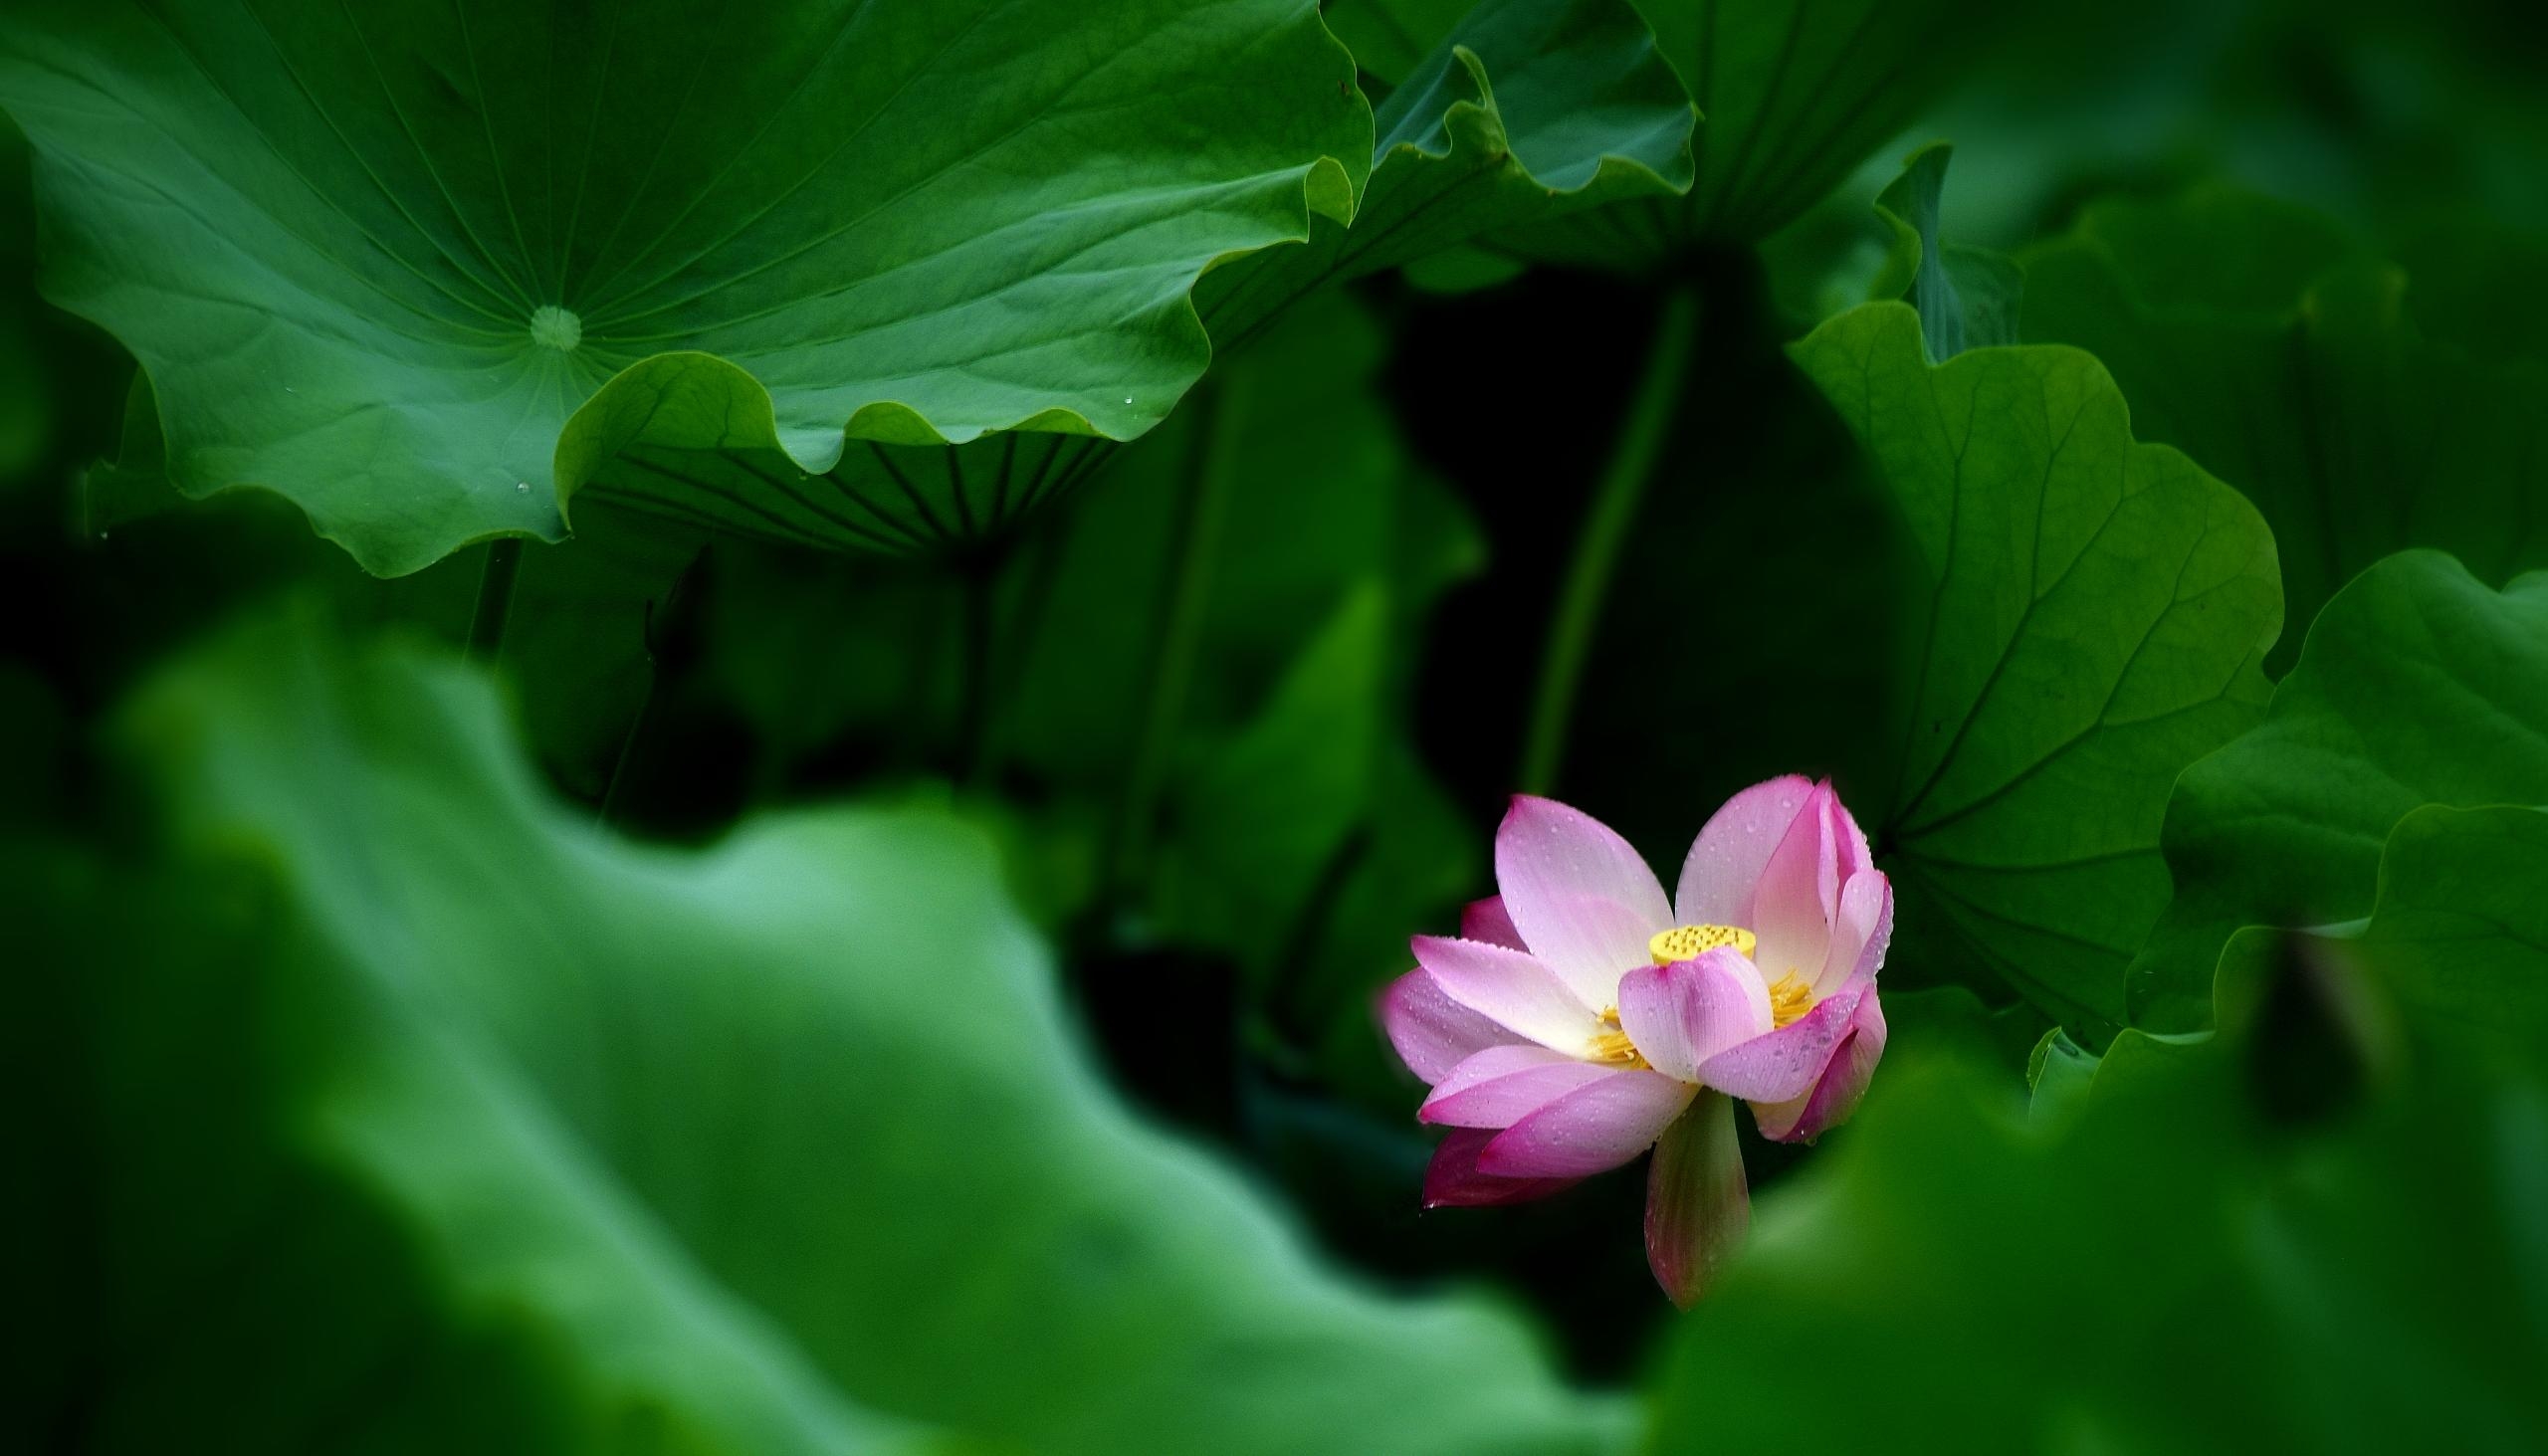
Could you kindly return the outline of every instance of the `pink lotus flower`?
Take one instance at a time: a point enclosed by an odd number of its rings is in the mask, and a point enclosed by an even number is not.
[[[1494,846],[1499,897],[1470,906],[1459,938],[1415,936],[1417,967],[1384,992],[1380,1015],[1399,1056],[1432,1088],[1418,1118],[1451,1128],[1426,1173],[1426,1206],[1506,1204],[1549,1194],[1654,1148],[1645,1225],[1650,1265],[1668,1295],[1687,1308],[1748,1227],[1749,1203],[1733,1120],[1733,1099],[1750,1102],[1760,1132],[1777,1141],[1807,1141],[1849,1116],[1864,1092],[1887,1037],[1874,983],[1891,934],[1892,893],[1857,826],[1828,784],[1789,775],[1738,792],[1705,824],[1686,857],[1673,903],[1627,842],[1587,814],[1544,798],[1516,797]]]

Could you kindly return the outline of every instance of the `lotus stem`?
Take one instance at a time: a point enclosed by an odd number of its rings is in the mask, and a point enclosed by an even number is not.
[[[1696,332],[1697,299],[1692,286],[1681,283],[1666,294],[1639,380],[1578,541],[1548,637],[1516,783],[1523,792],[1549,793],[1562,763],[1585,660],[1599,620],[1621,545],[1634,520],[1686,377]]]
[[[1189,487],[1181,501],[1172,538],[1174,554],[1136,746],[1110,832],[1106,883],[1112,891],[1130,883],[1148,849],[1150,827],[1179,726],[1200,644],[1216,554],[1235,467],[1237,392],[1228,376],[1207,383],[1200,395]]]
[[[492,664],[501,653],[523,552],[523,540],[519,537],[502,537],[489,543],[467,644],[466,657],[473,664]]]

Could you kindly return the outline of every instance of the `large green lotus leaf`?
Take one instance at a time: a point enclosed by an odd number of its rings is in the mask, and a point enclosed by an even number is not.
[[[1951,943],[2062,1018],[2121,1019],[2124,965],[2169,898],[2158,833],[2178,771],[2254,723],[2269,691],[2258,664],[2281,624],[2272,539],[2251,506],[2172,449],[2134,441],[2123,397],[2095,358],[2059,346],[1972,350],[1936,366],[1924,359],[1917,313],[1903,304],[1871,304],[1826,322],[1791,351],[1863,447],[1894,499],[1923,568],[1896,619],[1866,632],[1894,631],[1908,663],[1889,783],[1862,814],[1903,898],[1895,956],[1914,963],[1948,954]]]
[[[2243,926],[2316,927],[2357,920],[2373,911],[2383,850],[2404,817],[2423,805],[2548,804],[2548,575],[2526,575],[2497,593],[2440,551],[2419,550],[2385,559],[2338,592],[2317,617],[2293,669],[2276,688],[2265,723],[2185,771],[2167,808],[2165,847],[2177,894],[2130,969],[2133,1022],[2170,1032],[2197,1029],[2209,1022],[2215,969],[2230,936]]]
[[[1316,223],[1307,247],[1267,251],[1213,272],[1198,290],[1198,304],[1217,342],[1241,340],[1282,306],[1320,283],[1405,264],[1490,233],[1628,198],[1673,199],[1692,182],[1691,134],[1698,117],[1642,20],[1625,0],[1484,0],[1451,28],[1380,106],[1370,185],[1350,228]]]
[[[2392,1011],[2427,1048],[2444,1057],[2538,1064],[2548,1055],[2548,899],[2537,892],[2548,876],[2548,812],[2526,807],[2495,806],[2465,809],[2430,804],[2401,817],[2380,853],[2376,896],[2368,919],[2309,939],[2327,959],[2374,978],[2372,1013]],[[2262,933],[2243,930],[2225,952],[2223,977],[2231,976]]]
[[[1704,118],[1696,146],[1697,179],[1682,197],[1634,200],[1527,231],[1520,243],[1532,254],[1560,261],[1636,270],[1660,267],[1697,246],[1759,243],[1805,212],[1960,79],[1998,40],[2016,6],[1997,0],[1636,0],[1664,55]]]
[[[126,958],[101,1009],[116,1076],[114,1263],[152,1352],[103,1366],[108,1405],[139,1447],[182,1425],[185,1445],[274,1450],[283,1434],[334,1449],[852,1450],[872,1448],[884,1415],[1038,1451],[1600,1450],[1614,1443],[1616,1408],[1564,1392],[1521,1327],[1472,1305],[1380,1298],[1320,1267],[1236,1177],[1130,1116],[1085,1058],[982,836],[935,809],[845,809],[748,822],[712,852],[672,852],[618,842],[547,799],[514,751],[488,684],[413,651],[347,652],[309,632],[263,625],[164,676],[125,715],[125,738],[149,765],[192,885],[217,890],[224,865],[258,888],[207,895],[230,919],[177,935],[174,954]],[[242,919],[261,933],[230,955],[211,953]]]
[[[1420,68],[1381,105],[1368,183],[1350,229],[1341,217],[1315,217],[1305,246],[1269,248],[1211,269],[1195,289],[1195,303],[1218,352],[1237,349],[1303,297],[1330,283],[1426,258],[1489,231],[1631,195],[1666,195],[1689,186],[1692,109],[1627,0],[1496,0],[1448,17]],[[735,437],[729,407],[738,386],[715,360],[658,360],[647,388],[628,396],[632,418],[612,439],[644,427],[646,435],[580,467],[607,496],[664,515],[782,541],[903,552],[934,550],[990,535],[1104,469],[1119,451],[1103,436],[1009,433],[947,446],[857,441],[825,472],[805,472],[787,454]]]
[[[1209,346],[1185,294],[1215,259],[1306,235],[1310,213],[1349,218],[1370,151],[1369,115],[1343,51],[1298,0],[868,4],[826,0],[742,8],[673,0],[618,6],[99,4],[43,0],[0,34],[0,99],[34,141],[51,229],[50,294],[121,337],[153,379],[178,486],[196,494],[247,483],[284,491],[374,571],[410,571],[471,540],[510,532],[558,539],[570,499],[608,459],[651,450],[777,451],[792,467],[754,493],[777,500],[867,441],[926,446],[1020,426],[1124,439],[1157,423],[1203,368]]]
[[[2295,1135],[2252,1090],[2265,1047],[2117,1045],[2073,1117],[2027,1119],[2000,1074],[1889,1057],[1858,1117],[1806,1170],[1761,1199],[1748,1247],[1680,1330],[1661,1368],[1648,1449],[1669,1455],[1722,1450],[1874,1450],[1978,1456],[2045,1452],[2160,1453],[2534,1451],[2548,1411],[2533,1371],[2548,1354],[2548,1210],[2535,1169],[2548,1153],[2548,1101],[2537,1082],[2414,1085]]]
[[[2449,329],[2471,311],[2452,297],[2522,298],[2535,280],[2525,259],[2465,243],[2419,250],[2420,274],[2406,275],[2371,258],[2333,222],[2298,206],[2214,187],[2167,202],[2115,201],[2091,207],[2071,235],[2027,254],[2026,337],[2081,345],[2104,360],[2131,401],[2138,434],[2178,446],[2253,500],[2276,533],[2291,617],[2305,622],[2349,579],[2387,553],[2418,545],[2447,548],[2490,583],[2548,562],[2548,370],[2538,362],[2539,341],[2501,313],[2486,348],[2425,338],[2412,301],[2427,291],[2437,294],[2436,323]],[[2292,642],[2268,666],[2279,673],[2298,648]]]

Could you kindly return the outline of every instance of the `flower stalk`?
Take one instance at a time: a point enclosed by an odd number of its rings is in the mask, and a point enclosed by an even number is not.
[[[1523,793],[1549,793],[1561,766],[1583,669],[1628,529],[1633,523],[1686,379],[1696,331],[1697,299],[1687,283],[1675,286],[1664,298],[1642,372],[1567,571],[1543,655],[1517,779]]]
[[[475,666],[493,663],[501,653],[524,548],[522,537],[501,537],[489,543],[466,647],[466,659]]]

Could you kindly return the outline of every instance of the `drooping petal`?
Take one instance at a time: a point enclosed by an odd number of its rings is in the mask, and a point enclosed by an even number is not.
[[[1762,873],[1748,921],[1742,921],[1759,936],[1755,957],[1766,982],[1774,983],[1792,974],[1809,986],[1828,958],[1831,924],[1836,912],[1839,891],[1837,831],[1833,796],[1826,783],[1816,785]]]
[[[1682,867],[1674,902],[1679,924],[1751,926],[1748,920],[1760,876],[1812,792],[1812,782],[1801,775],[1787,775],[1748,787],[1728,799],[1698,833]]]
[[[1654,1069],[1685,1082],[1697,1082],[1699,1065],[1713,1055],[1773,1029],[1773,1013],[1766,987],[1754,964],[1731,946],[1719,946],[1692,960],[1635,969],[1620,980],[1618,1006],[1621,1029]]]
[[[1479,1171],[1504,1177],[1579,1177],[1615,1167],[1633,1158],[1652,1144],[1689,1103],[1696,1091],[1691,1085],[1650,1070],[1619,1069],[1548,1103],[1499,1134],[1479,1154]]]
[[[1422,1199],[1424,1207],[1505,1205],[1544,1197],[1575,1185],[1577,1178],[1506,1178],[1487,1175],[1477,1169],[1478,1154],[1497,1134],[1493,1130],[1453,1129],[1436,1148],[1426,1170]]]
[[[1754,1105],[1755,1122],[1765,1137],[1780,1142],[1808,1142],[1847,1119],[1855,1110],[1869,1083],[1886,1044],[1887,1029],[1874,985],[1869,985],[1851,1018],[1849,1030],[1831,1056],[1818,1080],[1805,1096],[1785,1102]]]
[[[1881,872],[1866,868],[1851,875],[1843,885],[1825,961],[1811,983],[1816,996],[1827,995],[1860,974],[1871,979],[1879,969],[1889,946],[1893,912],[1893,897],[1887,877]]]
[[[1851,1028],[1855,1007],[1874,984],[1871,979],[1854,979],[1788,1026],[1764,1034],[1702,1061],[1699,1070],[1703,1084],[1753,1103],[1779,1103],[1803,1096],[1812,1087]]]
[[[1646,961],[1649,937],[1672,925],[1670,908],[1651,869],[1619,835],[1582,812],[1547,799],[1517,795],[1498,831],[1495,848],[1496,873],[1503,906],[1530,952],[1550,964],[1595,1009],[1611,1004],[1619,974]]]
[[[1521,950],[1528,949],[1498,896],[1474,901],[1464,908],[1461,925],[1461,937]]]
[[[1600,1029],[1594,1009],[1586,1006],[1546,963],[1531,954],[1481,942],[1419,936],[1410,942],[1419,966],[1430,973],[1448,997],[1524,1038],[1571,1053],[1583,1053]]]
[[[1719,1092],[1702,1092],[1658,1141],[1650,1169],[1645,1231],[1650,1268],[1668,1296],[1684,1310],[1697,1303],[1748,1230],[1749,1218],[1748,1184],[1741,1159],[1732,1099]]]
[[[1465,1077],[1457,1071],[1418,1110],[1419,1121],[1437,1125],[1504,1130],[1570,1094],[1617,1074],[1618,1069],[1566,1058],[1535,1065],[1521,1065],[1519,1057],[1505,1055],[1539,1051],[1535,1048],[1492,1048],[1470,1061],[1512,1063]]]
[[[1419,967],[1397,978],[1380,994],[1380,1019],[1394,1049],[1406,1066],[1428,1085],[1439,1083],[1452,1067],[1486,1047],[1515,1043],[1522,1038],[1491,1019],[1451,998],[1431,973]]]

